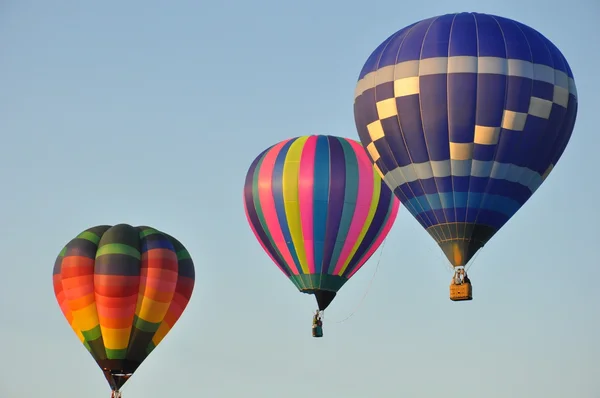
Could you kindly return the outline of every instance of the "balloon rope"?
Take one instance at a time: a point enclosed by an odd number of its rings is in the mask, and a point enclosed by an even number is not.
[[[471,263],[466,266],[468,267],[465,267],[465,271],[468,271],[474,264],[477,258],[481,251],[481,249],[477,251],[474,256],[470,262]]]
[[[351,318],[358,310],[366,299],[379,268],[381,262],[382,256],[387,239],[387,237],[383,242],[380,251],[378,260],[376,266],[375,270],[363,295],[359,303],[347,317],[339,321],[334,322],[332,323],[336,324],[342,323]]]

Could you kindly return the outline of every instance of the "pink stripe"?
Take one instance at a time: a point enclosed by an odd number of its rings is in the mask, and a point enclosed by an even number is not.
[[[314,167],[317,138],[316,136],[310,136],[306,141],[304,145],[300,162],[298,188],[299,200],[299,204],[306,257],[310,274],[315,273],[314,252],[314,238],[313,234],[314,230],[313,226],[314,214],[313,210],[314,194]]]
[[[374,176],[373,167],[365,152],[363,147],[358,143],[352,140],[346,139],[352,146],[358,162],[359,179],[357,200],[353,217],[346,240],[334,270],[334,274],[339,273],[357,240],[364,225],[369,212],[370,206],[373,199],[373,193]]]
[[[284,238],[282,232],[278,218],[272,192],[272,176],[276,159],[281,149],[289,140],[287,140],[277,144],[265,154],[259,172],[258,182],[259,199],[260,203],[268,230],[273,239],[275,245],[282,255],[284,260],[294,275],[298,275],[299,272],[293,260]]]
[[[400,203],[398,199],[394,195],[392,209],[387,221],[384,227],[378,236],[376,240],[366,254],[361,260],[360,262],[348,276],[350,278],[366,263],[383,242],[387,236],[393,225],[395,221],[399,208]],[[386,186],[382,188],[388,188]]]
[[[284,269],[272,255],[269,251],[266,246],[260,238],[249,216],[247,208],[246,202],[244,199],[244,207],[246,214],[247,219],[250,226],[252,230],[255,235],[256,239],[260,244],[263,249],[272,260],[284,274],[287,274],[286,270]]]

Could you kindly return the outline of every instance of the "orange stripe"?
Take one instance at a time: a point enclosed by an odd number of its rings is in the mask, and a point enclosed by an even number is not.
[[[94,284],[92,283],[88,283],[90,284],[78,286],[68,290],[66,293],[71,299],[76,299],[74,298],[86,296],[89,294],[94,294]]]
[[[70,311],[68,305],[60,276],[61,275],[54,275],[53,280],[53,284],[55,296],[58,303],[64,315],[68,319],[68,313],[70,316]]]
[[[176,291],[176,287],[177,285],[176,281],[172,281],[154,277],[151,278],[143,278],[140,284],[140,289],[143,287],[149,287],[155,290],[165,292],[172,291],[172,292]]]
[[[93,275],[88,276],[79,276],[75,277],[63,278],[63,282],[62,280],[64,290],[70,290],[78,288],[82,286],[89,285],[93,285]]]
[[[72,311],[76,311],[84,308],[88,306],[93,303],[94,303],[95,299],[95,295],[93,293],[78,298],[69,300],[68,305],[69,303],[69,306]]]
[[[117,308],[133,304],[134,302],[134,305],[137,301],[138,292],[137,291],[127,296],[115,297],[105,296],[97,294],[95,296],[96,304],[101,307],[106,308]]]
[[[133,317],[134,313],[133,312],[126,318],[117,318],[103,317],[99,317],[99,321],[100,325],[104,328],[115,329],[121,329],[130,328],[133,324]]]
[[[73,321],[74,319],[73,314],[69,311],[63,311],[63,313],[69,324],[72,328],[73,329],[74,329],[73,325]]]
[[[65,291],[65,293],[69,298],[70,299],[74,299],[85,296],[89,294],[93,294],[94,292],[94,288],[93,281],[89,282],[91,283],[76,286]]]
[[[68,308],[68,303],[65,301],[59,305],[63,314],[69,323],[70,324],[72,324],[73,316],[73,315],[69,307]]]
[[[160,291],[149,286],[146,286],[142,289],[144,290],[140,289],[140,293],[142,294],[144,298],[148,298],[154,301],[165,303],[171,302],[173,298],[174,294],[174,289],[167,291]]]
[[[118,317],[100,316],[98,317],[99,323],[102,327],[106,327],[116,329],[120,329],[132,326],[132,320],[136,312],[132,312],[125,317]]]

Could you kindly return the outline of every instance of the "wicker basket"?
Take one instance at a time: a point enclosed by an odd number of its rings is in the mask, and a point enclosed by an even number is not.
[[[466,282],[459,285],[453,284],[450,285],[450,299],[453,301],[459,301],[472,300],[472,287],[471,283]]]

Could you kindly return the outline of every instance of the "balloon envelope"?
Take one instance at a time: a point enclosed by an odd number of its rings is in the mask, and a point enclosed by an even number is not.
[[[84,231],[66,245],[56,259],[53,275],[53,281],[56,298],[64,315],[79,338],[102,369],[112,389],[118,390],[167,334],[179,318],[190,300],[195,281],[195,271],[193,262],[184,246],[173,237],[149,227],[134,227],[124,224],[112,226],[97,226]]]
[[[439,244],[453,266],[464,266],[472,257],[525,203],[544,181],[563,153],[573,131],[578,107],[577,94],[572,72],[563,54],[543,35],[524,24],[502,17],[476,13],[446,14],[417,22],[396,32],[377,47],[368,59],[360,73],[355,93],[354,114],[359,136],[371,159],[402,203]]]
[[[275,263],[300,291],[315,295],[321,311],[328,306],[338,290],[358,271],[380,245],[393,225],[399,206],[398,201],[376,173],[360,143],[344,138],[321,135],[312,135],[285,140],[267,149],[254,160],[247,173],[244,190],[244,204],[249,223],[261,245]]]

